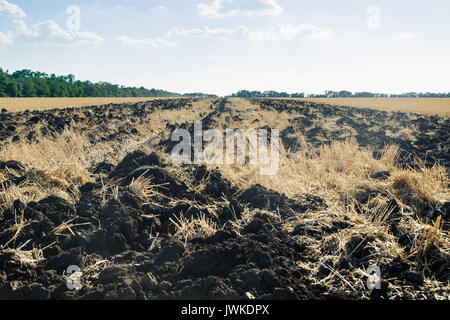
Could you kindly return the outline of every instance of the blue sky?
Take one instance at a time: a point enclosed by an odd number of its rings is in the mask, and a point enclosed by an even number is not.
[[[119,84],[160,88],[178,92],[205,92],[226,95],[241,89],[320,93],[327,89],[400,93],[411,91],[446,92],[450,90],[450,0],[415,1],[393,0],[368,1],[364,0],[165,0],[98,1],[32,0],[0,0],[0,67],[11,70],[26,68],[50,73],[65,74],[72,73],[80,80],[105,81]]]

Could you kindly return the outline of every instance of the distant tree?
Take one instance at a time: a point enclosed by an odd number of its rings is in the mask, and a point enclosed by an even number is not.
[[[36,91],[36,96],[39,97],[49,97],[50,95],[50,90],[46,80],[38,77],[39,78],[34,78],[34,82]]]
[[[210,94],[198,93],[185,93],[181,96],[186,97],[204,98],[217,98],[217,95]]]
[[[7,92],[8,85],[11,80],[11,79],[10,75],[6,72],[4,72],[0,67],[0,97],[8,97],[9,95]]]
[[[374,97],[375,95],[375,94],[368,92],[357,92],[359,93],[355,93],[354,96],[354,97],[358,97],[367,98]]]
[[[32,78],[33,76],[33,72],[30,70],[26,69],[24,70],[19,70],[15,72],[12,74],[12,78],[16,79],[25,78]]]
[[[289,96],[292,98],[304,98],[305,96],[305,94],[303,93],[294,93]]]
[[[18,78],[17,82],[21,84],[22,88],[22,92],[21,96],[24,97],[36,97],[37,93],[33,79],[28,77]]]
[[[113,84],[106,82],[93,83],[89,81],[76,81],[75,76],[71,74],[60,76],[53,74],[49,75],[45,73],[37,71],[32,71],[27,69],[15,71],[12,75],[0,68],[0,96],[5,97],[17,97],[21,96],[28,97],[100,97],[98,96],[110,97],[176,97],[181,95],[162,90],[154,89],[149,90],[143,87],[126,87]]]
[[[6,92],[7,96],[12,97],[20,97],[21,95],[21,84],[13,81],[11,81],[6,84]]]
[[[344,90],[342,91],[340,91],[338,95],[339,95],[339,97],[343,98],[347,98],[352,96],[353,95],[352,92]]]

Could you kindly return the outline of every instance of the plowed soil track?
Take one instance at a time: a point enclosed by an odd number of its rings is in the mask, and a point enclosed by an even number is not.
[[[312,151],[336,141],[354,140],[363,148],[372,147],[374,159],[379,158],[387,145],[396,143],[401,149],[398,166],[416,168],[415,156],[423,161],[425,168],[438,163],[448,170],[450,166],[450,119],[440,117],[321,105],[308,102],[276,100],[227,100],[165,99],[139,103],[0,114],[0,148],[19,143],[38,143],[39,139],[49,139],[70,129],[86,137],[92,145],[105,144],[124,146],[130,138],[142,141],[145,147],[130,151],[115,161],[114,152],[89,164],[90,183],[68,186],[66,190],[76,190],[73,202],[54,195],[28,202],[17,200],[0,210],[0,299],[248,299],[250,295],[258,299],[309,299],[434,298],[448,295],[449,268],[448,253],[433,253],[433,263],[425,273],[415,260],[397,252],[378,262],[383,274],[382,289],[371,291],[364,286],[368,275],[356,272],[371,265],[380,240],[369,235],[353,238],[342,244],[347,255],[338,257],[329,252],[325,240],[356,227],[356,222],[340,216],[331,219],[329,224],[322,224],[320,218],[312,228],[314,215],[330,210],[328,200],[312,192],[292,197],[258,184],[244,187],[225,178],[219,168],[190,165],[179,167],[176,174],[168,158],[171,148],[170,133],[177,128],[192,130],[193,120],[202,120],[203,128],[280,128],[282,145],[288,155],[304,148],[304,141]],[[0,159],[0,192],[6,193],[10,188],[19,187],[35,178],[39,168],[31,168],[26,159]],[[385,226],[401,251],[414,252],[409,241],[395,229],[404,218],[395,209]],[[448,234],[449,198],[438,207],[434,204],[428,222],[431,226],[439,219],[444,221],[443,228]],[[65,272],[70,265],[80,266],[81,272],[81,290],[68,290]],[[152,184],[150,197],[140,197],[132,183],[146,177]],[[184,238],[179,227],[183,222],[196,221],[201,232]],[[201,222],[216,227],[211,233]],[[302,223],[301,216],[312,220]],[[153,133],[149,138],[143,128]],[[433,277],[433,286],[427,283]],[[386,179],[381,176],[372,179]]]

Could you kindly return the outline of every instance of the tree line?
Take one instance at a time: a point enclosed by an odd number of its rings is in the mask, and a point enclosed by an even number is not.
[[[157,89],[149,89],[142,87],[129,87],[103,82],[93,83],[89,81],[82,81],[76,80],[74,75],[70,74],[61,76],[26,69],[16,71],[10,74],[9,71],[4,71],[0,67],[0,97],[183,97],[216,98],[217,94],[191,93],[180,94]],[[403,98],[450,98],[450,92],[446,93],[422,93],[412,92],[400,94],[383,94],[367,92],[333,91],[326,91],[322,94],[291,93],[272,91],[254,91],[242,90],[229,96],[229,97],[252,98],[303,98],[307,97],[314,98],[371,98],[380,97]]]
[[[262,92],[258,91],[241,90],[236,93],[234,93],[229,97],[250,98],[266,98],[264,97],[271,98],[304,98],[306,94],[302,93],[299,93],[289,94],[285,92],[267,91]]]
[[[218,96],[214,94],[196,93],[185,93],[181,96],[186,97],[203,98],[217,98]]]
[[[163,90],[121,86],[105,82],[93,83],[89,81],[82,81],[76,80],[73,74],[59,76],[26,69],[17,71],[11,74],[0,67],[0,97],[177,97],[181,95]]]
[[[450,92],[446,93],[431,93],[427,92],[425,93],[411,92],[399,94],[385,94],[366,92],[357,92],[353,93],[345,90],[341,91],[327,91],[323,94],[288,93],[284,92],[268,91],[261,92],[259,91],[254,91],[242,90],[229,96],[231,97],[248,98],[303,98],[307,97],[312,98],[450,98]]]

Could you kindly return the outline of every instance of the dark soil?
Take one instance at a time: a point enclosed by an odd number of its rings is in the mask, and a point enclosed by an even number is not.
[[[431,116],[398,112],[388,112],[349,107],[341,107],[298,101],[291,101],[272,99],[253,99],[252,103],[259,104],[262,109],[291,112],[297,116],[291,120],[292,125],[281,132],[281,138],[285,148],[295,152],[299,147],[299,142],[293,134],[297,131],[303,133],[308,143],[316,147],[333,141],[354,138],[361,147],[373,147],[377,155],[386,145],[395,144],[400,146],[402,153],[400,161],[405,165],[414,166],[413,155],[424,161],[427,166],[433,166],[436,162],[446,167],[450,167],[450,119],[436,116]],[[410,128],[412,139],[406,139],[392,136],[400,130],[405,128]],[[336,130],[327,130],[322,126],[323,122],[335,124]],[[350,126],[356,133],[349,131]],[[387,135],[387,130],[393,134]]]
[[[103,183],[113,183],[119,187],[118,198],[108,199],[104,204],[99,184],[90,183],[81,187],[82,195],[74,209],[63,199],[51,197],[25,205],[19,201],[14,202],[14,208],[5,211],[1,217],[0,243],[5,243],[14,236],[15,231],[9,228],[15,224],[17,218],[14,212],[21,212],[30,223],[24,227],[12,245],[32,240],[22,250],[29,250],[33,247],[48,248],[44,250],[45,260],[33,266],[22,265],[11,251],[0,255],[2,275],[0,286],[0,297],[7,299],[35,298],[40,299],[95,299],[99,298],[126,299],[232,299],[246,298],[246,293],[251,292],[259,299],[302,299],[323,297],[323,287],[311,285],[308,278],[298,272],[294,260],[304,259],[302,245],[281,228],[280,219],[258,212],[238,236],[229,222],[239,218],[245,206],[256,209],[274,210],[278,206],[282,218],[288,218],[296,212],[302,212],[323,206],[322,199],[312,196],[294,200],[258,185],[243,191],[235,190],[223,179],[218,171],[209,171],[204,167],[186,168],[199,183],[207,181],[210,186],[206,194],[196,194],[188,190],[185,184],[172,178],[160,163],[156,155],[147,155],[141,152],[134,152],[126,157],[112,171]],[[193,238],[184,244],[171,235],[174,226],[169,222],[182,212],[186,217],[199,215],[203,209],[192,208],[187,201],[196,201],[204,205],[216,203],[225,195],[236,217],[232,217],[229,206],[220,208],[214,222],[225,227],[208,238]],[[130,192],[128,187],[133,178],[144,174],[152,175],[156,184],[165,184],[167,194],[179,202],[170,205],[163,199],[152,206],[144,203]],[[69,291],[62,276],[69,265],[85,266],[106,259],[112,263],[93,278],[89,274],[82,280],[90,284],[77,291]],[[72,229],[75,233],[65,232],[57,235],[51,230],[72,219],[72,224],[86,224]],[[342,298],[348,297],[343,291],[326,294]],[[156,241],[150,236],[159,233],[159,237]]]
[[[249,292],[257,299],[358,299],[362,295],[345,287],[333,287],[311,282],[312,272],[297,263],[316,263],[322,258],[311,253],[310,239],[325,237],[349,226],[347,221],[338,221],[332,226],[317,226],[317,234],[300,224],[290,233],[281,225],[297,214],[311,214],[326,207],[324,198],[306,194],[296,200],[256,184],[245,190],[233,186],[216,170],[209,170],[203,166],[183,166],[194,185],[206,184],[204,191],[197,193],[175,177],[156,154],[134,151],[116,165],[106,162],[95,163],[90,170],[97,181],[81,186],[79,201],[74,205],[54,196],[26,204],[18,200],[0,215],[0,265],[0,299],[248,299]],[[378,150],[390,143],[399,144],[404,152],[415,154],[432,165],[437,161],[450,168],[450,119],[296,102],[285,102],[270,99],[253,101],[263,109],[294,112],[299,114],[281,134],[285,148],[300,148],[294,134],[298,130],[302,131],[310,144],[317,146],[328,140],[339,139],[348,125],[358,133],[354,137],[361,146],[372,146]],[[89,135],[92,141],[120,141],[136,133],[133,123],[143,123],[156,109],[163,110],[189,108],[194,99],[180,99],[121,105],[110,105],[70,109],[0,114],[0,145],[17,141],[33,141],[37,124],[43,135],[53,135],[67,128],[76,129]],[[184,241],[172,235],[176,230],[173,223],[181,214],[188,219],[206,215],[220,230],[207,237],[193,237]],[[385,276],[399,278],[411,287],[420,288],[424,283],[420,273],[410,271],[409,262],[400,259],[393,264],[382,266]],[[140,176],[149,177],[163,197],[154,197],[149,204],[130,191],[130,184]],[[38,173],[16,161],[0,162],[0,170],[13,169],[19,174],[0,182],[0,191]],[[340,261],[341,265],[362,265],[370,251],[370,244],[376,239],[356,239],[348,244],[352,261]],[[213,102],[210,113],[203,117],[203,129],[214,127],[216,115],[230,111],[224,99]],[[80,290],[68,290],[65,273],[70,265],[78,265],[83,271],[81,278],[83,286]],[[394,132],[407,125],[414,128],[415,141],[390,138],[385,134],[386,128]],[[18,246],[24,251],[42,248],[44,259],[29,261],[19,255]],[[340,132],[328,131],[317,125],[317,118],[336,119]],[[439,281],[448,282],[448,263],[441,261],[436,274]],[[253,216],[238,232],[234,222],[241,218],[245,210],[252,210]],[[382,290],[374,293],[373,298],[389,298],[394,293],[384,281]],[[170,140],[162,138],[158,145],[167,152],[171,149]],[[118,188],[116,195],[104,194],[102,185]],[[379,172],[372,179],[386,179],[390,172]],[[210,204],[216,206],[216,215],[211,215],[207,208]],[[26,222],[17,234],[16,227],[21,218]],[[325,277],[330,271],[324,267],[318,277]],[[448,215],[448,204],[439,209]],[[379,129],[368,132],[368,126]],[[61,227],[70,222],[70,229]],[[185,128],[192,130],[192,126],[186,123]],[[389,123],[396,123],[396,127],[389,127]]]

